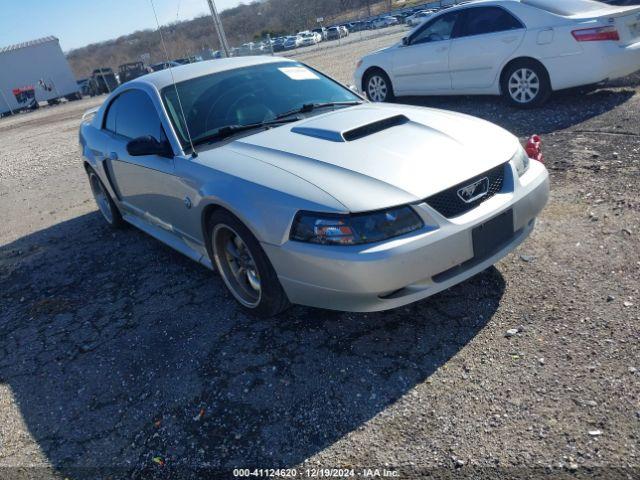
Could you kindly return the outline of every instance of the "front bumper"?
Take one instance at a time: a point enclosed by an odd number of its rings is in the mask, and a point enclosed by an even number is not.
[[[535,219],[547,203],[549,195],[549,179],[547,170],[541,163],[533,161],[528,171],[520,180],[510,164],[512,187],[509,192],[498,194],[468,213],[453,219],[446,219],[424,203],[415,208],[429,226],[410,235],[377,244],[349,247],[326,246],[289,241],[280,246],[262,244],[278,275],[279,280],[292,303],[343,311],[366,312],[386,310],[408,304],[435,294],[467,279],[491,266],[514,249],[528,237],[534,228]],[[513,210],[514,236],[484,258],[475,258],[473,250],[472,229],[510,209]]]

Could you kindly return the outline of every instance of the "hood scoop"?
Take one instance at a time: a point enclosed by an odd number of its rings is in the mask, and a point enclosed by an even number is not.
[[[348,130],[342,131],[333,130],[321,128],[308,127],[303,125],[292,128],[292,132],[298,134],[321,139],[334,142],[351,142],[397,126],[403,125],[411,121],[405,115],[396,115],[389,117]]]

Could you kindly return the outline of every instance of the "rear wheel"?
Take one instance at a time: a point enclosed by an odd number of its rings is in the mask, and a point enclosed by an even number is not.
[[[528,60],[523,60],[512,63],[504,72],[502,78],[502,93],[506,100],[512,105],[519,108],[534,108],[543,105],[549,98],[552,92],[549,77],[546,70],[543,66],[536,62]]]
[[[278,314],[287,309],[290,304],[273,268],[257,240],[253,235],[235,216],[225,211],[217,211],[212,216],[209,223],[211,227],[210,236],[211,250],[216,267],[229,291],[245,310],[254,315],[261,317],[270,317]]]
[[[390,80],[387,74],[381,70],[374,70],[366,74],[364,85],[366,94],[369,99],[374,102],[391,102],[394,98],[393,88]]]
[[[123,226],[124,222],[118,209],[102,182],[93,170],[89,169],[88,174],[91,190],[99,210],[105,221],[111,226],[115,228],[119,228]]]

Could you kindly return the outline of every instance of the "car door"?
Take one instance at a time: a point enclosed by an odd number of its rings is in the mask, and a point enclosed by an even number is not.
[[[453,90],[469,90],[491,88],[499,79],[500,69],[507,59],[518,49],[524,38],[526,30],[523,23],[505,8],[498,6],[489,6],[485,7],[469,7],[461,12],[460,23],[456,38],[451,42],[450,59],[450,67]]]
[[[393,82],[395,93],[400,95],[417,94],[427,94],[431,92],[445,92],[451,90],[451,79],[449,71],[449,52],[452,39],[455,34],[458,12],[448,12],[425,23],[409,36],[402,45],[395,49],[392,56]]]
[[[177,218],[184,214],[184,199],[181,193],[183,188],[175,173],[174,158],[155,155],[131,156],[127,151],[127,145],[131,140],[144,136],[151,136],[160,141],[166,141],[166,136],[156,109],[147,92],[137,89],[130,89],[117,96],[107,110],[104,128],[110,136],[107,162],[117,195],[129,214],[134,215],[155,226],[182,235],[174,228]]]

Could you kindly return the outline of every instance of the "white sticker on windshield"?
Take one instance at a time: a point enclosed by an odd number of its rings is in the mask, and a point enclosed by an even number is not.
[[[294,80],[315,80],[320,79],[315,73],[308,69],[303,67],[284,67],[278,69],[290,78]]]

